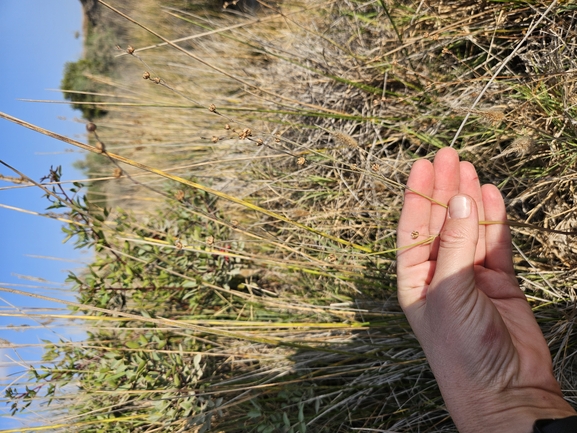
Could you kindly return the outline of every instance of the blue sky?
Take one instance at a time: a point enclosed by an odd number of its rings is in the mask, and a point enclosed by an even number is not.
[[[82,53],[82,12],[79,0],[0,0],[0,111],[81,141],[86,141],[84,124],[79,121],[80,115],[66,104],[51,104],[23,102],[19,98],[62,100],[62,94],[48,89],[59,89],[65,62],[78,60]],[[50,296],[72,299],[72,295],[61,290],[68,270],[80,270],[81,263],[89,260],[89,253],[74,250],[71,244],[61,244],[64,237],[59,222],[0,208],[0,285]],[[11,165],[37,181],[48,173],[51,166],[63,166],[63,179],[82,179],[81,173],[72,168],[72,163],[83,156],[70,146],[0,119],[0,159]],[[43,213],[48,203],[38,188],[8,189],[12,184],[0,180],[0,204],[14,206]],[[47,335],[42,330],[17,332],[6,329],[6,325],[17,325],[23,323],[20,319],[0,317],[0,338],[16,343],[25,342],[38,342]],[[12,310],[8,303],[22,307],[47,306],[41,302],[0,292],[0,313]],[[0,350],[0,378],[6,374],[5,363],[10,361],[7,356],[29,359],[35,356],[33,352]],[[0,403],[0,429],[15,428],[19,425],[3,416],[7,409]],[[9,169],[0,166],[0,173],[7,176],[15,176]],[[65,261],[31,257],[42,256],[71,260]],[[22,275],[39,279],[34,281]],[[38,287],[22,287],[14,285],[25,285]],[[0,399],[4,390],[0,389]]]

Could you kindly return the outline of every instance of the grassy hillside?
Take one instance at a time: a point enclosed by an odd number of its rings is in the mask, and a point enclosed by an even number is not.
[[[56,190],[75,222],[66,229],[78,245],[95,247],[98,256],[84,273],[70,276],[78,291],[78,305],[68,305],[90,328],[90,337],[81,345],[48,344],[44,366],[31,373],[35,388],[9,387],[15,410],[50,410],[67,426],[53,429],[97,432],[348,432],[352,431],[455,432],[423,354],[396,301],[395,232],[408,170],[417,158],[431,158],[440,147],[452,146],[477,167],[482,180],[500,186],[512,224],[517,275],[549,342],[557,376],[568,400],[576,406],[574,307],[576,281],[575,202],[575,52],[572,25],[577,7],[570,2],[510,1],[389,2],[385,0],[266,2],[255,16],[230,8],[223,11],[198,2],[120,1],[100,2],[85,58],[107,58],[105,69],[80,74],[96,89],[90,99],[74,100],[90,118],[87,199],[74,202]]]

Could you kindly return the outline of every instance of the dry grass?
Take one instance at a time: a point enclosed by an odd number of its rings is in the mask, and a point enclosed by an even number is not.
[[[454,431],[422,354],[395,301],[394,236],[408,170],[415,158],[430,158],[439,147],[452,146],[477,166],[482,181],[500,185],[512,219],[535,226],[513,227],[518,276],[550,343],[557,375],[569,401],[576,405],[574,365],[575,237],[538,229],[575,230],[575,129],[573,7],[570,3],[517,2],[499,3],[466,1],[430,2],[341,1],[313,0],[272,6],[257,17],[169,9],[149,1],[111,2],[140,24],[169,40],[198,35],[174,46],[143,48],[163,42],[155,35],[103,8],[121,30],[115,78],[104,78],[113,97],[104,97],[107,115],[90,135],[90,144],[104,143],[103,164],[91,175],[111,177],[99,191],[106,203],[137,215],[135,227],[141,230],[150,220],[139,216],[164,203],[167,196],[177,199],[160,213],[197,211],[204,224],[185,233],[171,226],[172,220],[145,239],[139,230],[121,235],[119,243],[143,243],[170,251],[203,248],[215,255],[225,245],[234,245],[226,254],[239,256],[242,283],[233,287],[206,284],[203,289],[222,300],[204,319],[207,330],[187,325],[179,332],[214,342],[203,354],[220,359],[222,365],[201,381],[206,397],[223,397],[223,405],[210,411],[214,431],[281,431],[283,411],[291,419],[286,431],[334,432],[347,431]],[[200,203],[184,200],[185,186],[166,182],[156,175],[121,167],[107,160],[108,151],[235,196],[236,203],[209,197]],[[181,422],[163,424],[159,421],[141,428],[152,432],[161,427],[196,429]],[[162,270],[189,282],[194,274],[167,266]],[[213,221],[222,231],[210,232]]]

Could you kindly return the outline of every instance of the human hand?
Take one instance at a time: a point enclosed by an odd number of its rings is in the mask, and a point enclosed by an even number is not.
[[[410,174],[397,234],[398,240],[397,268],[399,301],[426,355],[453,420],[461,433],[496,431],[530,433],[535,420],[541,418],[560,418],[576,414],[563,398],[559,385],[553,375],[551,358],[546,342],[514,274],[509,226],[505,224],[480,225],[479,221],[506,221],[505,206],[499,190],[493,185],[480,186],[476,171],[470,163],[460,162],[456,151],[447,147],[438,152],[433,164],[425,160],[415,162]],[[406,247],[438,234],[434,241],[411,247]],[[440,203],[449,203],[449,210],[420,195],[416,191]]]

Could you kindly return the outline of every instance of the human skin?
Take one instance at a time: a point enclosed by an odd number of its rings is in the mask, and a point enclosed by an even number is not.
[[[408,181],[404,204],[397,232],[398,252],[397,256],[398,298],[411,326],[423,349],[437,381],[449,412],[461,433],[500,431],[512,433],[531,433],[534,420],[544,418],[561,418],[577,414],[564,399],[553,373],[551,357],[546,342],[527,301],[517,282],[513,268],[510,232],[506,224],[479,224],[479,220],[506,222],[505,206],[499,190],[493,185],[481,186],[474,166],[467,162],[460,162],[457,151],[445,147],[437,153],[433,163],[422,159],[414,163]],[[434,235],[434,241],[416,246],[406,247]],[[420,193],[440,203],[450,203],[448,209],[414,192]]]

